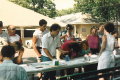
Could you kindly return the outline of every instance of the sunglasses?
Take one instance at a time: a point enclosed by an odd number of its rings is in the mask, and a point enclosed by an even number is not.
[[[13,29],[9,29],[12,30],[16,30],[16,28],[11,28]]]

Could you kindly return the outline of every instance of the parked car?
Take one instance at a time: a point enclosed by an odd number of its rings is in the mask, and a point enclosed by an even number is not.
[[[25,46],[30,49],[32,48],[32,40],[25,40]]]

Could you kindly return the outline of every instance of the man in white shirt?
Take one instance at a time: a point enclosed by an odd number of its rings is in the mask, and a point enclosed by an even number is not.
[[[46,30],[47,22],[46,20],[42,19],[39,21],[39,28],[37,28],[33,34],[32,42],[33,48],[35,52],[36,53],[39,60],[38,61],[41,59],[41,55],[42,43],[41,38],[42,40],[43,35],[47,33],[49,31]]]
[[[8,33],[9,37],[9,41],[10,43],[14,43],[14,42],[18,41],[22,43],[21,37],[17,34],[16,33],[16,27],[13,25],[9,25],[7,28]]]
[[[68,53],[68,51],[63,51],[60,47],[60,36],[58,35],[61,28],[61,26],[57,24],[53,24],[50,28],[50,32],[44,35],[42,39],[42,53],[41,51],[42,55],[41,59],[44,63],[44,61],[50,61],[54,59],[55,59],[56,55],[56,49],[57,49],[62,53]],[[56,80],[56,76],[55,78],[56,72],[54,71],[50,71],[52,72],[48,72],[44,73],[43,80],[48,80],[48,79],[52,80]]]
[[[16,33],[16,27],[13,25],[9,25],[7,28],[8,33],[9,37],[9,43],[13,45],[17,43],[21,44],[22,47],[22,43],[21,37],[17,34]],[[15,56],[14,61],[14,63],[19,64],[23,63],[22,57],[24,52],[24,50],[25,49],[21,48],[21,50],[16,51],[19,53]]]

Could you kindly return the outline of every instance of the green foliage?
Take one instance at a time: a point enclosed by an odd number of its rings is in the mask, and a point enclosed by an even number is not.
[[[93,18],[95,18],[99,20],[100,21],[106,21],[115,20],[113,21],[118,20],[120,20],[120,0],[73,0],[76,2],[75,6],[76,12],[79,12],[88,13],[92,14]]]
[[[56,15],[56,11],[55,4],[50,0],[9,0],[11,1],[22,6],[33,10],[46,16],[53,17],[57,16]]]
[[[57,16],[61,16],[73,13],[75,13],[75,12],[74,8],[68,8],[70,9],[66,9],[57,11]]]

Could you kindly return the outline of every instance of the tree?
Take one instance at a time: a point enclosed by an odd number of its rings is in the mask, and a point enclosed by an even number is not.
[[[120,0],[73,0],[76,2],[75,6],[76,12],[90,13],[94,19],[95,18],[98,19],[100,21],[106,21],[104,22],[108,21],[113,20],[113,21],[120,20]]]
[[[60,10],[58,11],[57,9],[57,16],[61,16],[73,13],[75,13],[75,12],[74,8],[71,8],[67,9]]]
[[[22,6],[33,10],[46,16],[53,17],[57,16],[56,15],[56,11],[55,4],[50,0],[9,0],[17,4]]]

